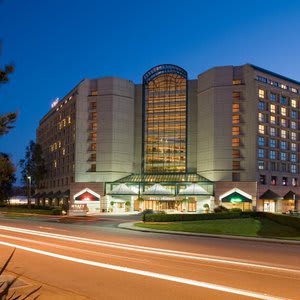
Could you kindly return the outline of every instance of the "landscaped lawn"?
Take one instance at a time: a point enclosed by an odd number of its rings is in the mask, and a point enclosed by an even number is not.
[[[157,223],[137,223],[136,226],[145,228],[149,228],[163,230],[179,231],[200,233],[217,234],[234,235],[256,237],[284,238],[293,239],[300,239],[300,230],[295,229],[295,228],[279,224],[267,219],[242,218],[244,219],[221,219],[213,220],[193,221],[179,222]]]
[[[36,214],[51,215],[52,213],[50,209],[30,209],[26,207],[18,207],[10,206],[6,206],[4,207],[0,207],[0,214],[1,212],[14,213],[16,214],[21,213],[31,213]]]

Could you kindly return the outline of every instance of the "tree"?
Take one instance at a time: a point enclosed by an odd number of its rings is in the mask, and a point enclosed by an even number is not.
[[[12,190],[12,186],[15,181],[16,181],[15,172],[15,168],[8,155],[3,153],[0,153],[0,203],[2,203],[6,200],[8,199],[11,194]]]
[[[6,134],[10,129],[14,128],[13,124],[16,120],[17,119],[17,115],[15,112],[11,112],[3,115],[0,115],[0,136]],[[0,68],[0,84],[3,84],[8,82],[9,80],[8,75],[12,73],[14,71],[14,67],[11,65],[5,65],[4,68]],[[1,49],[1,43],[0,45],[0,51]]]
[[[21,170],[22,178],[23,183],[27,184],[28,182],[28,176],[32,177],[31,178],[31,183],[32,189],[35,189],[43,178],[43,177],[46,172],[46,170],[43,157],[42,156],[42,149],[40,145],[31,140],[26,148],[25,154],[25,158],[21,160],[20,161]]]

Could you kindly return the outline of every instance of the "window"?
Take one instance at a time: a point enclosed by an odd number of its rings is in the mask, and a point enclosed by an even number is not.
[[[297,117],[297,112],[293,110],[291,112],[291,118],[292,118],[296,119]]]
[[[240,139],[238,138],[232,138],[232,147],[239,147],[240,145]]]
[[[98,91],[96,90],[91,90],[90,95],[95,96],[99,95],[98,94]]]
[[[285,141],[280,141],[280,149],[285,150],[287,149],[287,142]]]
[[[297,147],[296,143],[291,143],[291,151],[297,151]]]
[[[238,85],[242,83],[242,81],[240,80],[233,80],[232,83],[234,85]]]
[[[276,165],[276,163],[272,161],[271,163],[270,161],[270,165],[271,171],[276,171],[277,170]]]
[[[240,123],[240,116],[238,115],[233,115],[232,118],[232,123],[235,124],[236,124]]]
[[[92,153],[90,157],[90,161],[96,161],[96,153]]]
[[[287,131],[282,129],[280,132],[281,138],[287,138]]]
[[[270,104],[270,112],[272,113],[276,113],[276,106],[274,104]]]
[[[264,161],[260,160],[258,162],[258,168],[259,170],[263,170],[265,166],[264,163]]]
[[[276,148],[276,140],[274,139],[270,139],[269,142],[269,147]]]
[[[274,124],[272,125],[276,124],[276,117],[274,116],[270,116],[270,124]]]
[[[265,110],[265,103],[261,101],[259,101],[258,104],[258,109],[261,110]]]
[[[260,99],[261,98],[265,98],[265,91],[263,89],[259,89],[258,94]]]
[[[292,173],[296,173],[297,172],[296,165],[295,164],[291,164],[290,167],[290,172]]]
[[[93,120],[93,121],[97,119],[97,112],[91,112],[89,116],[89,120]]]
[[[297,161],[297,157],[295,153],[291,153],[290,158],[291,162],[296,162]]]
[[[284,152],[280,152],[280,160],[286,161],[287,159],[287,153]]]
[[[278,99],[277,98],[276,94],[272,93],[270,93],[270,99],[273,103],[274,102]]]
[[[257,80],[262,82],[267,83],[268,81],[266,77],[261,76],[257,75],[256,78]]]
[[[283,127],[287,127],[287,120],[282,118],[281,121],[281,126]]]
[[[288,184],[288,178],[286,177],[282,177],[282,185],[287,186]]]
[[[272,127],[270,127],[270,135],[272,136],[276,136],[276,129]]]
[[[293,186],[297,186],[298,179],[297,178],[293,178],[292,180],[292,184]]]
[[[235,100],[239,100],[241,95],[241,93],[236,91],[235,90],[232,94],[232,96]]]
[[[91,110],[95,110],[96,108],[96,102],[90,102],[89,107]]]
[[[90,150],[95,151],[96,149],[96,143],[92,143],[90,146]]]
[[[276,159],[276,152],[274,150],[270,150],[269,154],[269,158],[272,159]]]
[[[286,172],[287,171],[286,164],[287,163],[281,163],[281,170],[282,172]]]
[[[236,103],[235,103],[233,104],[232,105],[232,112],[239,112],[240,110],[240,104]]]
[[[295,121],[291,121],[291,128],[293,129],[297,129],[297,123]]]
[[[96,164],[91,164],[90,171],[92,172],[96,172]]]
[[[96,122],[92,122],[90,126],[91,131],[92,130],[96,130],[97,128],[97,123]]]
[[[286,116],[287,114],[287,112],[286,107],[281,107],[280,112],[281,110],[281,115]]]
[[[291,99],[291,103],[290,103],[293,108],[297,108],[297,101],[295,99]]]
[[[265,122],[265,115],[263,113],[259,113],[258,116],[259,121],[261,122]]]
[[[234,135],[240,135],[240,127],[236,126],[233,126],[232,129],[232,135],[236,136]]]
[[[264,175],[260,175],[259,180],[260,184],[264,184],[262,185],[266,184],[266,176]]]
[[[259,133],[261,134],[265,134],[265,126],[263,125],[259,125]]]
[[[258,145],[261,146],[265,146],[265,138],[260,136],[258,138]]]
[[[291,140],[296,140],[296,135],[297,137],[296,133],[297,132],[291,132]]]
[[[232,181],[240,181],[240,173],[235,173],[237,172],[233,173],[232,174]]]
[[[96,141],[97,135],[97,133],[96,132],[92,132],[91,134],[90,132],[89,139],[91,141]]]
[[[277,176],[271,176],[271,185],[276,185],[277,183]]]
[[[258,150],[258,157],[260,158],[264,158],[265,156],[265,150],[260,148]]]
[[[232,164],[232,169],[235,170],[239,170],[240,168],[240,161],[233,161]]]
[[[283,105],[287,105],[288,103],[288,101],[287,97],[283,96],[281,96],[280,104],[281,103]]]
[[[286,90],[287,89],[287,85],[283,84],[280,84],[280,86],[281,88]]]

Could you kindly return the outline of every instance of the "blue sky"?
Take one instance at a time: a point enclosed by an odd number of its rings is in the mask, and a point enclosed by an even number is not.
[[[0,151],[10,153],[16,163],[23,157],[25,149],[30,139],[35,139],[35,131],[42,116],[47,113],[53,100],[57,97],[62,97],[83,78],[94,78],[104,76],[116,76],[132,80],[137,83],[141,82],[142,75],[153,66],[163,63],[176,64],[186,69],[191,79],[211,67],[223,65],[239,65],[249,62],[300,81],[299,35],[300,1],[240,1],[162,0],[140,1],[64,0],[3,0],[0,4],[1,31],[0,35],[3,45],[0,60],[0,66],[13,62],[16,68],[8,84],[0,86],[0,113],[17,111],[19,115],[16,127],[10,134],[0,138]]]

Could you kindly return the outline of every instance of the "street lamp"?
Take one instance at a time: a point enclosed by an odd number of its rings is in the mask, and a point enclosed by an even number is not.
[[[28,207],[30,210],[31,206],[31,176],[27,176],[28,184],[28,188],[29,186],[28,191]]]

